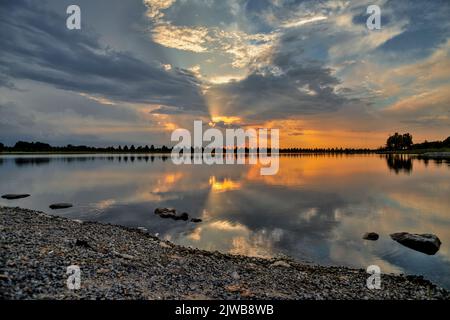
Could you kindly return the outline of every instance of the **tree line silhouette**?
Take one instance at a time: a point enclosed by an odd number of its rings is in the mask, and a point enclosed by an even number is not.
[[[72,152],[77,153],[84,152],[95,153],[93,152],[106,153],[168,153],[172,151],[172,148],[164,145],[160,147],[156,147],[153,145],[137,146],[131,145],[129,148],[127,145],[115,147],[114,146],[106,147],[75,146],[70,144],[66,146],[52,146],[48,143],[19,141],[12,147],[5,146],[0,142],[0,152]],[[376,151],[369,149],[341,148],[284,148],[277,150],[281,153],[368,153]],[[258,153],[262,151],[258,148],[254,149],[234,147],[234,152],[240,151],[246,153]],[[206,148],[191,148],[191,153],[197,153],[204,152]],[[223,148],[223,153],[225,153],[231,149]],[[269,147],[266,152],[271,153],[271,149]],[[211,151],[214,155],[215,150]],[[190,150],[184,151],[187,152]]]
[[[449,137],[442,141],[436,141],[430,142],[426,141],[422,143],[413,144],[413,136],[409,133],[400,134],[396,132],[396,133],[388,137],[385,147],[380,149],[391,151],[415,150],[428,149],[435,149],[450,148],[450,137]]]
[[[115,146],[105,147],[92,147],[83,145],[79,146],[72,145],[70,144],[66,146],[52,146],[48,143],[36,142],[32,142],[18,141],[14,146],[10,147],[5,146],[0,142],[0,152],[4,151],[11,152],[82,152],[89,152],[112,153],[165,153],[170,151],[171,149],[165,146],[159,147],[155,147],[154,145],[148,146],[149,145],[135,147],[133,144],[129,148],[127,145],[123,146],[113,147]]]
[[[414,148],[417,149],[433,149],[450,148],[450,137],[449,137],[442,141],[434,141],[430,142],[426,141],[422,143],[416,144],[414,144]]]
[[[64,146],[52,146],[48,143],[19,141],[13,146],[6,146],[0,142],[0,152],[46,152],[91,153],[170,153],[173,149],[164,145],[162,146],[147,145],[143,146],[128,145],[120,146],[98,147],[68,145]],[[281,154],[298,153],[317,153],[332,154],[336,153],[345,154],[356,154],[373,153],[382,151],[401,151],[427,149],[433,149],[450,148],[450,137],[442,141],[434,141],[430,142],[426,141],[422,143],[414,144],[412,135],[409,133],[400,134],[396,133],[388,137],[385,147],[381,147],[377,149],[361,148],[283,148],[278,150]],[[241,148],[234,147],[234,152],[241,151],[245,153],[258,153],[262,150],[257,149]],[[191,148],[191,153],[197,153],[204,152],[204,148],[198,149]],[[224,148],[222,153],[226,153],[228,149]],[[266,152],[271,153],[271,149],[269,147]]]

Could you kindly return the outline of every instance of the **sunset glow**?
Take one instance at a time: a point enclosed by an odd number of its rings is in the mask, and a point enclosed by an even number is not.
[[[3,68],[0,80],[0,131],[4,143],[12,143],[19,139],[40,140],[56,144],[80,143],[100,146],[112,144],[171,145],[170,133],[177,128],[190,128],[196,119],[220,129],[232,126],[257,129],[263,127],[280,129],[280,147],[323,148],[377,148],[383,145],[387,137],[394,132],[411,132],[415,142],[445,139],[450,133],[450,28],[446,22],[450,9],[447,3],[433,3],[378,1],[383,16],[381,29],[373,31],[366,27],[366,2],[304,1],[256,1],[250,0],[233,2],[213,1],[204,6],[203,0],[181,1],[135,0],[126,2],[114,1],[110,5],[115,10],[104,10],[85,1],[78,3],[83,9],[83,28],[78,31],[59,29],[45,16],[65,14],[63,2],[51,1],[42,7],[27,1],[26,5],[11,5],[12,14],[1,19],[2,34],[16,34],[14,45],[3,45],[1,58]],[[34,27],[35,33],[25,26],[34,22],[36,14],[42,17]],[[15,14],[25,17],[21,25],[10,21]],[[36,77],[47,73],[50,77]]]

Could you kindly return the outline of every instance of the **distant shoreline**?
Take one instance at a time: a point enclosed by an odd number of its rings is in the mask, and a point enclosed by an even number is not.
[[[387,155],[391,154],[406,155],[417,155],[425,157],[429,157],[450,158],[450,149],[444,149],[408,150],[393,151],[365,150],[343,151],[322,151],[304,150],[296,152],[279,151],[280,155],[309,154],[349,154],[347,155],[356,154],[374,154]],[[30,152],[8,151],[6,152],[0,152],[0,156],[3,155],[93,155],[97,154],[106,155],[143,155],[147,156],[170,155],[172,151],[164,152],[118,152],[96,151],[82,151],[78,152],[62,151],[49,151],[51,152],[40,151]],[[248,152],[244,154],[256,154],[256,152]],[[192,153],[193,154],[201,154],[200,152]]]
[[[56,151],[52,152],[0,152],[0,155],[34,155],[32,154],[41,155],[60,155],[58,154],[65,155],[81,155],[85,154],[89,155],[98,154],[119,155],[166,155],[171,153],[169,152],[146,153],[142,153],[110,152],[95,151],[89,152],[69,152],[59,151]]]
[[[26,154],[120,154],[143,154],[147,155],[170,154],[174,151],[178,154],[200,154],[206,152],[213,155],[216,151],[225,154],[266,154],[271,155],[272,153],[287,154],[403,154],[450,153],[449,141],[450,137],[444,141],[426,142],[419,144],[412,144],[408,148],[400,146],[387,148],[380,147],[376,149],[368,148],[331,147],[323,148],[312,147],[308,148],[301,147],[267,148],[267,149],[243,147],[228,147],[224,146],[219,149],[207,150],[203,147],[192,147],[185,150],[173,149],[173,147],[148,145],[142,146],[120,146],[116,147],[112,146],[107,147],[77,146],[70,144],[66,146],[53,146],[47,143],[18,141],[14,146],[6,146],[0,142],[0,154]]]
[[[142,230],[114,225],[72,220],[36,211],[18,208],[0,207],[0,245],[2,249],[0,263],[0,294],[3,299],[295,299],[450,299],[449,292],[420,277],[382,274],[382,290],[369,290],[366,286],[368,275],[365,270],[342,267],[311,265],[285,258],[264,259],[226,254],[182,247],[160,239]],[[77,264],[81,270],[81,290],[66,289],[66,267]]]

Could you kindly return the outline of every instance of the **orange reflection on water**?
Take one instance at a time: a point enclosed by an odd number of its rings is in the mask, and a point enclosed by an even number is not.
[[[360,176],[360,174],[386,173],[386,164],[381,161],[377,157],[360,155],[356,156],[346,155],[325,155],[304,154],[292,156],[280,156],[279,170],[276,175],[272,175],[262,176],[260,173],[261,163],[250,166],[247,175],[247,180],[262,182],[269,185],[296,186],[301,186],[315,184],[319,183],[322,184],[324,179],[330,182],[340,183],[344,180]]]
[[[273,247],[276,242],[280,240],[281,230],[270,231],[265,229],[255,232],[241,223],[224,220],[216,220],[202,225],[194,229],[187,237],[187,242],[183,243],[185,245],[194,245],[213,250],[219,250],[223,252],[227,252],[232,254],[262,257],[269,257],[273,256]]]
[[[241,182],[237,182],[230,179],[226,178],[222,181],[217,181],[215,176],[211,176],[209,180],[209,183],[211,187],[214,192],[222,192],[232,190],[237,190],[241,188]]]
[[[239,223],[231,223],[230,221],[224,220],[218,220],[209,224],[210,227],[213,228],[224,231],[240,231],[247,232],[248,230],[245,226]]]

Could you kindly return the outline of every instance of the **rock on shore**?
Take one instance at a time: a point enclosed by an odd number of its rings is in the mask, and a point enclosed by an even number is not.
[[[0,299],[450,299],[449,293],[420,277],[382,274],[382,290],[370,290],[365,286],[368,275],[364,269],[352,269],[344,267],[330,267],[310,265],[287,259],[266,259],[236,256],[181,247],[159,239],[139,229],[89,222],[81,222],[26,209],[0,207]],[[75,264],[81,268],[81,288],[77,290],[66,289],[67,267]]]

